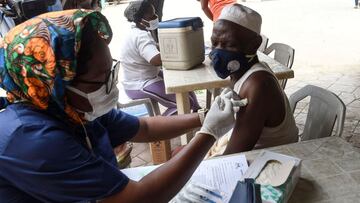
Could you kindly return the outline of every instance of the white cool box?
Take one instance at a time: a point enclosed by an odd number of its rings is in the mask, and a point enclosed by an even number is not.
[[[161,22],[159,25],[158,33],[160,49],[161,56],[163,67],[167,69],[186,70],[192,68],[197,65],[202,63],[204,60],[204,54],[205,50],[204,47],[203,24],[201,18],[197,17],[189,17],[187,18],[178,18],[166,21]]]

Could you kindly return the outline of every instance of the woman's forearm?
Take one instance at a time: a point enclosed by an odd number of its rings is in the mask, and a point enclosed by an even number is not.
[[[173,158],[151,173],[143,178],[140,182],[141,186],[144,190],[147,190],[147,194],[143,194],[148,197],[155,202],[167,202],[180,191],[180,190],[190,178],[197,167],[201,162],[208,151],[213,144],[215,140],[212,136],[204,134],[198,134],[194,139]]]
[[[116,203],[120,202],[133,203],[166,203],[174,197],[182,188],[190,178],[203,159],[208,150],[213,144],[215,140],[211,135],[203,134],[198,134],[193,140],[174,157],[146,176],[138,182],[130,181],[124,189],[116,194],[107,198],[102,201],[104,203]]]
[[[188,114],[173,116],[161,116],[141,118],[140,121],[140,127],[139,131],[136,136],[131,140],[134,142],[150,142],[169,139],[182,135],[190,130],[201,126],[201,122],[197,113]]]

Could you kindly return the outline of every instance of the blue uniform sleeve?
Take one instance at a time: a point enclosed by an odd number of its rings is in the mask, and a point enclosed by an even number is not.
[[[107,114],[101,117],[99,120],[104,127],[108,130],[109,137],[112,147],[115,147],[128,141],[134,137],[138,131],[140,126],[139,119],[136,117],[128,114],[119,110],[113,109]]]
[[[43,202],[82,202],[99,200],[117,193],[123,189],[127,184],[129,180],[117,167],[109,163],[102,158],[91,153],[84,147],[70,134],[65,131],[54,126],[36,124],[29,126],[23,126],[19,128],[14,132],[13,137],[3,154],[0,155],[1,175],[17,188],[22,191]]]

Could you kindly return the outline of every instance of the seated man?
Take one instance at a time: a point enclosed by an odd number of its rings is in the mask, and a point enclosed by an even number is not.
[[[224,7],[220,16],[214,25],[212,37],[211,37],[213,49],[210,55],[214,69],[219,77],[224,78],[230,76],[233,86],[234,91],[242,98],[247,98],[248,102],[247,106],[241,108],[236,117],[236,123],[232,132],[215,143],[208,155],[213,156],[221,154],[227,154],[280,145],[298,141],[298,132],[290,106],[287,98],[270,68],[264,62],[259,62],[256,52],[262,41],[260,34],[261,26],[261,16],[255,11],[245,6],[239,4],[235,4]]]
[[[118,81],[118,66],[113,67],[111,54],[108,45],[112,38],[112,32],[107,20],[100,12],[88,10],[69,10],[44,14],[37,18],[31,19],[9,31],[4,40],[0,39],[0,87],[7,92],[7,106],[0,111],[0,203],[67,202],[93,202],[112,203],[167,202],[175,196],[190,178],[214,142],[231,129],[235,121],[233,109],[237,109],[236,102],[232,102],[232,92],[225,93],[223,97],[217,97],[205,118],[205,112],[167,117],[146,117],[138,118],[114,109],[119,96],[119,91],[116,85]],[[113,148],[130,140],[134,142],[154,142],[173,138],[202,125],[201,129],[183,151],[139,181],[131,180],[117,168]],[[176,200],[188,196],[209,200],[213,193],[204,196],[204,192],[194,192],[189,185]],[[186,195],[186,191],[191,191],[191,195]],[[22,63],[26,59],[27,63]]]

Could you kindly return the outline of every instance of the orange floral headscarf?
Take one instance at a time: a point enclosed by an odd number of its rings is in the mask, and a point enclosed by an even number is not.
[[[13,28],[0,43],[0,86],[7,91],[7,100],[11,103],[17,101],[26,101],[41,109],[45,110],[54,111],[61,116],[69,117],[72,122],[80,122],[80,117],[76,111],[67,103],[65,95],[65,87],[72,81],[76,74],[76,60],[81,44],[81,36],[84,25],[89,22],[101,37],[109,44],[112,37],[112,32],[107,20],[100,12],[85,10],[64,10],[66,11],[53,12],[44,14],[29,20]]]

